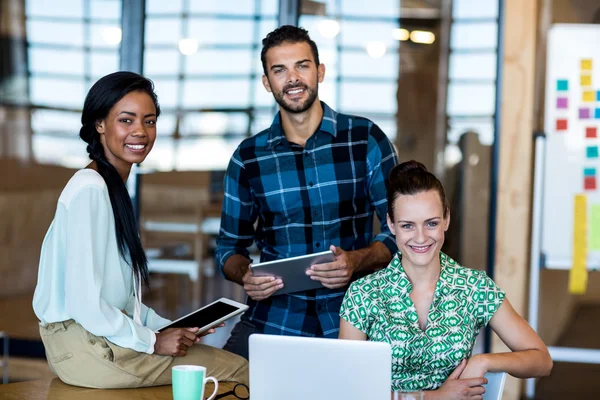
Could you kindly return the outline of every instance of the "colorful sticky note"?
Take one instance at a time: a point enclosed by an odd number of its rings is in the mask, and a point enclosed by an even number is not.
[[[589,238],[588,236],[589,248],[591,250],[600,250],[600,204],[592,204],[590,208],[590,218],[588,219],[589,223],[588,230],[589,228]]]
[[[567,91],[568,89],[568,80],[557,80],[557,91]]]
[[[592,176],[593,178],[596,174],[596,168],[590,167],[586,168],[584,168],[584,177]]]
[[[581,70],[592,70],[592,60],[590,59],[582,59],[581,62]]]
[[[581,85],[582,86],[587,87],[592,86],[592,79],[591,75],[581,75],[580,79]]]
[[[579,119],[589,119],[590,117],[590,109],[586,108],[582,108],[580,109],[579,110]]]
[[[558,119],[556,122],[556,130],[559,131],[567,130],[568,128],[568,121],[565,119]]]
[[[597,136],[597,128],[595,127],[587,127],[586,130],[586,138],[596,138]]]
[[[584,294],[587,286],[587,270],[586,265],[588,248],[587,239],[587,197],[584,195],[576,195],[574,200],[573,219],[572,265],[569,275],[569,292],[573,294]]]
[[[583,102],[594,102],[595,100],[595,95],[593,91],[584,91],[582,95],[582,98]]]
[[[584,190],[596,190],[597,188],[596,180],[597,180],[595,176],[588,176],[584,177]]]
[[[564,109],[568,108],[568,98],[564,97],[561,97],[557,98],[557,108],[560,109]]]
[[[586,154],[587,158],[598,158],[599,156],[598,146],[588,146],[586,149]]]
[[[597,94],[596,101],[600,102],[600,91],[597,91]]]
[[[596,108],[595,110],[595,114],[594,115],[596,119],[600,119],[600,108]]]

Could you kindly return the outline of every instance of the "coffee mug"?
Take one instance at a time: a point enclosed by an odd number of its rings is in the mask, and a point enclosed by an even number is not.
[[[190,365],[182,365],[172,367],[172,387],[174,400],[204,400],[205,383],[212,380],[215,386],[212,395],[206,400],[212,400],[216,396],[218,389],[218,381],[212,376],[206,377],[206,368],[202,366]]]

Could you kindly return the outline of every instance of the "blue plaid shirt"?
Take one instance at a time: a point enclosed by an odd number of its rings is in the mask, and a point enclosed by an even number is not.
[[[217,259],[220,270],[231,255],[238,254],[249,257],[248,249],[255,240],[261,252],[260,262],[320,252],[334,245],[348,251],[366,247],[374,240],[384,243],[394,255],[397,251],[396,243],[386,223],[387,204],[386,187],[390,172],[397,162],[392,144],[378,126],[368,119],[337,113],[322,102],[324,114],[320,127],[307,141],[304,147],[287,141],[277,114],[270,128],[242,142],[233,155],[227,170],[220,233],[217,243]],[[248,300],[249,309],[242,318],[248,320],[264,333],[285,335],[337,337],[339,330],[339,311],[346,288],[334,289],[321,288],[289,294],[273,296],[261,301]],[[374,237],[373,230],[374,212],[381,222],[381,233]]]

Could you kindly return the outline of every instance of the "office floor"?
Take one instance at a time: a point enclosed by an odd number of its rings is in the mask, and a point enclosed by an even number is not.
[[[19,344],[16,348],[21,354],[12,353],[9,365],[11,382],[47,378],[52,376],[43,357],[43,349],[39,340],[37,320],[31,309],[31,296],[24,296],[6,301],[0,300],[0,330],[6,330],[12,339],[11,344]],[[573,399],[600,399],[600,365],[565,363],[555,363],[551,376],[540,380],[537,388],[536,399],[544,400]],[[152,290],[144,296],[144,302],[171,319],[186,311],[186,307],[176,304],[189,295],[184,276],[166,275],[161,277],[157,276],[152,280]],[[578,309],[569,328],[560,339],[557,345],[600,349],[600,305],[585,305]],[[205,279],[205,293],[202,304],[223,296],[243,301],[243,290],[217,275]],[[236,321],[230,320],[226,327],[218,329],[216,334],[206,336],[205,343],[218,347],[222,347]],[[37,357],[32,357],[28,353],[37,353]]]

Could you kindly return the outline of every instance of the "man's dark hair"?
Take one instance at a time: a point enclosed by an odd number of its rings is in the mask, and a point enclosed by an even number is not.
[[[307,30],[302,28],[290,25],[284,25],[269,33],[262,41],[261,61],[265,75],[267,75],[266,54],[269,49],[288,43],[298,43],[305,42],[309,44],[311,48],[316,66],[320,65],[317,45],[310,37]]]

